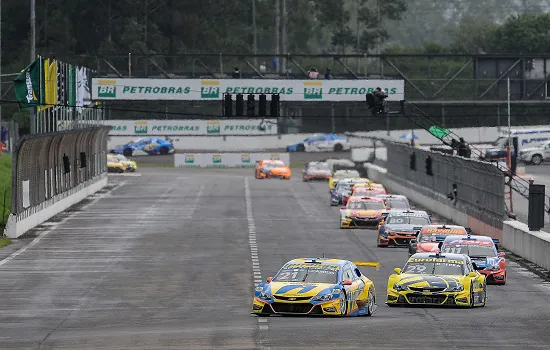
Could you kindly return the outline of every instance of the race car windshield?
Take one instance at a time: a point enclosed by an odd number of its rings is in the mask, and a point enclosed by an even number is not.
[[[284,163],[280,162],[282,163],[276,162],[278,163],[264,163],[264,168],[269,169],[277,168],[281,168],[284,167]]]
[[[321,283],[326,283],[337,284],[337,270],[325,268],[300,268],[298,269],[284,269],[272,280],[278,282],[298,282]]]
[[[347,206],[348,209],[369,210],[376,210],[385,209],[384,205],[380,202],[349,202]]]
[[[386,204],[393,209],[408,209],[409,207],[407,202],[401,200],[397,200],[393,199],[395,200],[386,200]]]
[[[447,245],[442,248],[443,252],[450,253],[463,254],[467,255],[471,257],[480,257],[484,258],[487,257],[492,257],[497,256],[492,246],[470,245],[463,245],[457,244],[455,245]]]
[[[426,217],[406,216],[390,216],[387,220],[387,224],[400,224],[421,225],[425,225],[429,224],[428,220]]]
[[[418,238],[418,242],[434,242],[441,241],[445,239],[447,235],[443,234],[420,234]]]
[[[403,273],[410,274],[422,274],[445,275],[464,275],[464,269],[463,264],[460,264],[446,261],[448,262],[408,262],[403,269]]]
[[[332,176],[336,179],[337,179],[354,178],[360,177],[359,173],[356,171],[352,171],[348,172],[342,173],[337,173]]]

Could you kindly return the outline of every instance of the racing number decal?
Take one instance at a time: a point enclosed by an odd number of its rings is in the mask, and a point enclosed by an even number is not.
[[[413,273],[416,271],[417,273],[421,273],[425,271],[427,267],[424,265],[411,265],[409,266],[408,266],[405,272],[406,273]]]
[[[285,280],[289,278],[291,276],[292,279],[295,279],[298,273],[297,269],[296,271],[292,272],[288,271],[284,271],[280,273],[280,275],[276,278],[278,279]]]

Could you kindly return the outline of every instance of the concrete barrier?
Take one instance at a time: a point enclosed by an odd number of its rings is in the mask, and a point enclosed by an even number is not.
[[[37,206],[29,215],[23,218],[19,215],[10,214],[4,233],[8,238],[15,238],[19,237],[29,230],[41,224],[74,205],[80,202],[89,196],[97,192],[106,186],[108,182],[108,178],[105,173],[98,178],[90,180]]]
[[[542,231],[529,231],[528,225],[511,219],[511,221],[504,221],[503,238],[502,246],[517,255],[543,268],[550,270],[550,233]]]
[[[389,177],[386,169],[370,163],[366,163],[365,166],[367,170],[368,177],[375,182],[383,184],[391,193],[396,193],[404,195],[412,201],[420,204],[429,211],[434,213],[443,218],[452,219],[456,224],[468,227],[468,215],[457,211],[456,209],[448,199],[433,191],[429,196],[414,190],[414,184],[404,180],[402,181],[397,181]],[[444,202],[449,202],[449,204],[444,204]]]

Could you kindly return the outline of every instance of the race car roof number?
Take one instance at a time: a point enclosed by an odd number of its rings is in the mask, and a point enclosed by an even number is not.
[[[409,262],[432,262],[443,263],[460,264],[464,264],[464,261],[460,260],[447,259],[443,258],[411,258],[410,257]]]
[[[466,232],[463,230],[457,229],[453,229],[435,228],[427,228],[429,229],[425,229],[422,233],[435,233],[454,234],[460,234]]]

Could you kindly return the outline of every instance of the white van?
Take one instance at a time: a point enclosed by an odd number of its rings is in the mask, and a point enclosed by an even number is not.
[[[550,127],[546,128],[530,129],[511,129],[511,137],[517,137],[518,141],[518,146],[520,153],[522,149],[535,148],[540,146],[547,141],[550,141]],[[485,152],[485,159],[491,161],[502,160],[506,159],[506,149],[508,146],[509,136],[508,132],[502,132],[500,137],[497,138]]]

